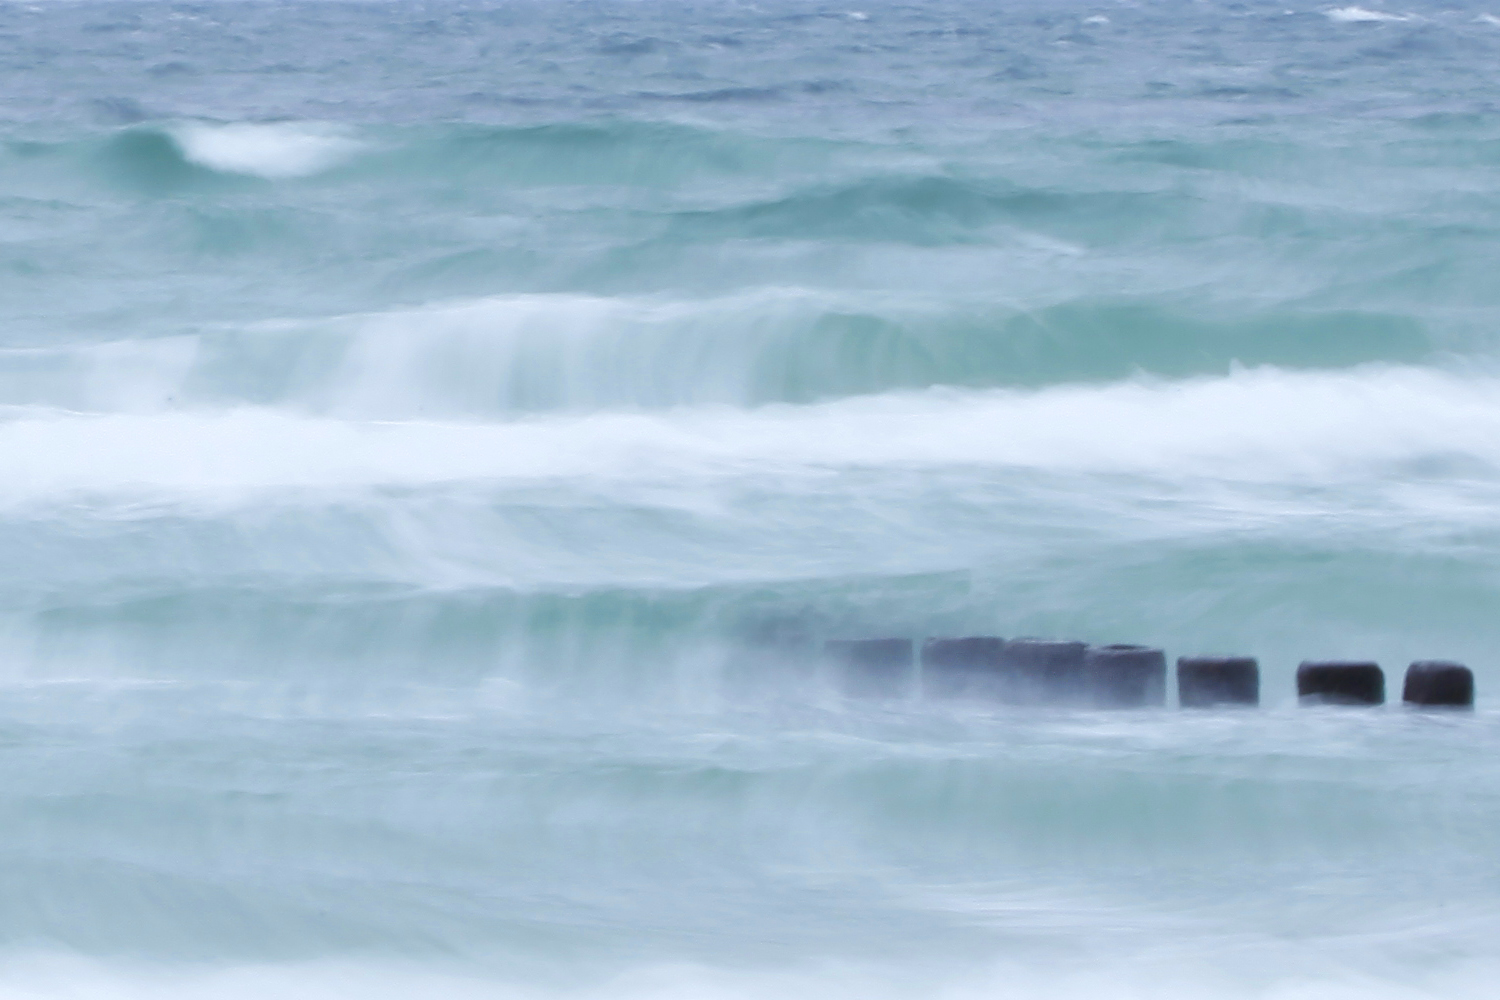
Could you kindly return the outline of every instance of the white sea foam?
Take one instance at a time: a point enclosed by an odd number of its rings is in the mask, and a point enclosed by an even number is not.
[[[1258,481],[1326,481],[1386,474],[1394,464],[1459,459],[1472,466],[1500,471],[1500,380],[1414,368],[1374,368],[1333,373],[1248,370],[1224,378],[1064,387],[1036,391],[932,392],[853,398],[812,406],[777,405],[751,410],[709,407],[646,413],[607,413],[494,423],[344,421],[265,409],[204,413],[86,415],[21,409],[0,426],[0,452],[8,457],[0,495],[13,502],[78,491],[142,490],[205,495],[264,489],[299,489],[550,478],[624,479],[752,475],[842,468],[992,466]]]
[[[1410,16],[1367,9],[1356,5],[1328,10],[1325,15],[1336,22],[1347,23],[1399,22],[1411,20]]]
[[[222,172],[252,175],[274,180],[308,176],[321,172],[347,160],[361,148],[361,143],[341,129],[325,123],[233,123],[227,124],[185,123],[174,128],[171,133],[186,159],[201,166]]]

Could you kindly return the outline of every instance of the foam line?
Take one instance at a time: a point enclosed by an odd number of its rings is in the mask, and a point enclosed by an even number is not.
[[[1500,379],[1415,368],[1374,368],[1336,373],[1291,373],[1270,369],[1179,382],[1133,381],[1102,387],[1064,387],[1037,391],[931,392],[855,398],[811,406],[770,406],[754,410],[686,408],[647,414],[622,412],[493,423],[346,421],[268,409],[131,415],[87,415],[17,408],[0,428],[0,448],[9,468],[0,494],[13,502],[76,491],[152,490],[208,493],[269,488],[325,488],[561,477],[628,479],[662,476],[755,474],[845,468],[990,466],[1275,482],[1347,480],[1386,474],[1394,463],[1463,461],[1480,470],[1500,470]]]

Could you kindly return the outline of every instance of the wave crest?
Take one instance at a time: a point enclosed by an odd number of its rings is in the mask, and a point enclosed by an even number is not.
[[[174,126],[169,133],[188,162],[219,172],[257,176],[272,180],[306,177],[322,172],[347,160],[362,148],[362,144],[342,130],[330,125],[315,123],[236,123],[224,124],[191,123]]]

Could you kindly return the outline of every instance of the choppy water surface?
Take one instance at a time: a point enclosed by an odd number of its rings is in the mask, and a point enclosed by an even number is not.
[[[0,997],[514,997],[528,1000],[1489,997],[1500,968],[1500,673],[1500,241],[1500,8],[1477,2],[1380,6],[1200,2],[922,3],[185,3],[46,1],[0,6],[0,889]],[[807,654],[830,636],[1062,635],[1260,656],[1266,707],[1240,712],[1099,712],[843,702]],[[1394,689],[1408,660],[1447,656],[1476,669],[1480,708],[1467,716],[1298,708],[1290,696],[1300,658],[1379,658]]]

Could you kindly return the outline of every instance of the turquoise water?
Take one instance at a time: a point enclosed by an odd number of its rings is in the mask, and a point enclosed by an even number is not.
[[[0,997],[425,997],[590,1000],[1490,997],[1500,968],[1500,715],[1493,700],[1500,615],[1500,6],[1181,2],[752,4],[679,2],[41,2],[0,6],[0,840]],[[829,637],[1038,634],[1259,656],[1265,687],[1261,710],[1103,712],[841,699],[815,653]],[[1379,659],[1394,692],[1409,660],[1451,657],[1474,667],[1480,700],[1472,716],[1297,707],[1291,677],[1301,658]]]

